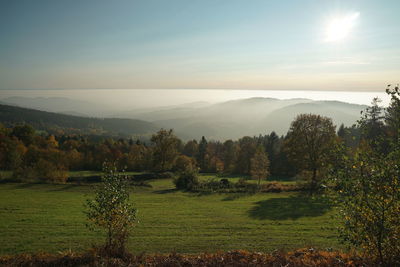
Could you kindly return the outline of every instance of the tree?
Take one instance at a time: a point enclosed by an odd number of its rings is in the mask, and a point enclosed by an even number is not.
[[[196,140],[189,140],[185,145],[183,149],[183,154],[190,157],[196,158],[198,156],[199,150],[199,145],[198,145]]]
[[[111,255],[123,255],[125,252],[125,245],[128,239],[131,228],[135,223],[137,210],[132,205],[129,201],[128,176],[119,174],[115,165],[111,165],[104,164],[103,171],[105,174],[103,175],[101,184],[95,189],[95,194],[94,199],[88,199],[86,203],[86,214],[91,226],[103,228],[106,230],[106,243],[104,247],[105,252]]]
[[[343,157],[344,167],[333,169],[333,177],[335,197],[339,206],[339,217],[342,222],[340,228],[341,237],[353,245],[361,248],[370,255],[375,256],[383,266],[400,266],[400,260],[400,148],[398,143],[392,152],[386,155],[373,150],[370,146],[366,145],[360,147],[354,157]]]
[[[129,170],[139,171],[148,170],[152,163],[151,161],[152,159],[151,151],[145,145],[138,143],[140,144],[135,144],[131,145],[128,153],[127,154],[126,160],[126,164]]]
[[[336,139],[335,127],[330,118],[312,114],[301,114],[292,122],[285,141],[285,147],[289,160],[293,162],[300,170],[308,171],[311,172],[310,183],[310,190],[315,191],[319,185],[321,177],[318,174],[330,163],[332,148],[334,147]]]
[[[237,162],[238,150],[239,150],[238,145],[231,140],[228,140],[223,143],[223,157],[224,171],[228,173],[233,173],[235,168],[236,160]]]
[[[20,140],[27,146],[28,146],[33,143],[35,132],[34,128],[32,126],[28,125],[18,125],[14,127],[11,133],[11,135],[16,137]]]
[[[167,131],[167,130],[162,129],[151,137],[151,141],[153,145],[153,168],[157,171],[163,172],[169,170],[174,166],[175,160],[178,155],[178,146],[180,141],[174,134],[172,129]]]
[[[379,98],[375,97],[371,103],[371,106],[367,107],[365,110],[361,112],[362,116],[360,120],[358,120],[358,124],[361,130],[361,138],[366,141],[367,141],[371,144],[375,143],[383,136],[384,132],[384,125],[383,118],[384,120],[383,112],[383,108],[379,105],[381,101]]]
[[[185,171],[188,170],[193,170],[197,169],[195,159],[192,158],[185,155],[181,155],[177,157],[175,164],[175,170],[179,172]]]
[[[283,163],[282,160],[278,160],[279,154],[281,151],[281,141],[277,134],[273,131],[270,134],[263,137],[264,141],[263,144],[265,148],[265,152],[267,153],[269,161],[270,161],[270,173],[272,174],[276,174],[278,166]],[[288,167],[290,166],[285,166]]]
[[[199,164],[201,171],[205,170],[206,168],[206,161],[205,161],[207,149],[208,144],[206,139],[203,135],[202,138],[198,146],[198,156],[197,161]]]
[[[346,130],[343,123],[342,123],[339,128],[337,132],[337,134],[343,141],[346,136]]]
[[[394,142],[398,142],[400,137],[400,90],[399,85],[395,86],[396,87],[392,87],[389,84],[386,90],[387,94],[389,94],[391,98],[390,106],[386,109],[385,120],[387,127],[388,127],[389,135]]]
[[[236,170],[238,173],[245,174],[250,174],[250,168],[251,162],[250,162],[256,150],[257,146],[255,139],[248,136],[246,136],[240,139],[239,140],[239,149],[238,158],[236,164]]]
[[[258,179],[258,187],[260,187],[261,179],[265,179],[268,177],[269,173],[269,162],[267,153],[265,152],[263,147],[259,146],[256,151],[256,152],[251,160],[251,167],[250,171],[252,178],[257,179]]]

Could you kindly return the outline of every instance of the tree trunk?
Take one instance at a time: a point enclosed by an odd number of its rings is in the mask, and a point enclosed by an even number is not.
[[[310,193],[311,193],[315,192],[317,185],[317,170],[318,169],[314,168],[313,167],[312,174],[310,189]]]

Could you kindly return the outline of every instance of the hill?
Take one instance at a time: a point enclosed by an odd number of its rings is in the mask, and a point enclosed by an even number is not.
[[[61,113],[69,115],[81,116],[102,117],[111,113],[115,111],[112,107],[107,106],[103,104],[99,104],[86,101],[72,99],[64,97],[28,97],[14,96],[2,99],[1,99],[0,103],[2,104],[34,109],[44,111],[52,112]]]
[[[297,115],[303,113],[312,113],[330,117],[336,125],[344,124],[350,126],[355,123],[360,116],[360,112],[367,106],[334,101],[315,101],[307,99],[293,99],[283,100],[271,98],[250,98],[246,99],[235,100],[204,106],[164,108],[159,110],[154,110],[147,112],[138,112],[128,117],[151,121],[165,128],[174,128],[179,135],[183,138],[194,138],[199,139],[203,135],[209,138],[220,140],[231,139],[235,139],[247,135],[251,136],[260,134],[264,134],[274,131],[280,135],[285,134],[289,128],[290,124]]]
[[[6,105],[0,105],[0,122],[6,125],[12,125],[22,123],[27,123],[33,126],[35,129],[49,131],[63,130],[72,133],[76,133],[102,135],[118,135],[122,136],[143,135],[147,135],[158,130],[158,127],[152,123],[137,119],[99,118],[92,118],[61,114],[30,109]]]
[[[70,115],[64,115],[40,111],[28,112],[22,108],[11,111],[9,105],[7,109],[11,113],[1,118],[4,123],[8,120],[12,123],[24,121],[31,123],[37,128],[44,127],[72,128],[80,129],[84,132],[109,133],[127,135],[155,132],[160,128],[173,128],[178,136],[184,140],[193,139],[200,139],[203,135],[210,139],[221,140],[236,139],[246,135],[252,136],[262,134],[266,134],[274,131],[279,135],[286,134],[290,124],[297,115],[303,113],[312,113],[330,117],[336,126],[342,124],[349,127],[360,118],[360,111],[366,108],[366,106],[336,101],[316,101],[302,98],[282,100],[273,98],[264,98],[260,97],[234,100],[213,104],[202,102],[196,102],[179,105],[174,105],[141,109],[135,109],[119,112],[111,111],[105,107],[97,106],[98,110],[96,112],[96,104],[77,101],[66,98],[8,98],[4,100],[17,102],[21,105],[30,106],[40,106],[40,109],[48,110],[56,110],[60,113],[66,113]],[[100,119],[90,118],[85,114],[93,114],[92,117],[109,117],[106,119]],[[61,104],[57,109],[57,103]]]

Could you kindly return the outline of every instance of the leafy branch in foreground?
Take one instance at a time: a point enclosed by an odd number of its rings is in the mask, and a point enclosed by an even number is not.
[[[335,190],[336,199],[339,205],[339,213],[342,223],[339,229],[342,237],[344,241],[348,241],[353,245],[362,249],[369,255],[376,257],[383,266],[394,266],[400,263],[400,159],[400,151],[398,146],[392,152],[385,156],[374,151],[368,145],[364,145],[364,147],[359,149],[354,157],[350,158],[345,158],[345,167],[341,169],[337,169],[334,174]]]
[[[104,174],[102,178],[102,183],[95,188],[95,195],[94,199],[88,199],[86,203],[87,210],[86,211],[87,217],[90,223],[91,229],[95,226],[106,230],[106,243],[104,249],[106,253],[114,255],[123,255],[125,252],[125,246],[128,239],[131,228],[135,225],[137,211],[129,201],[129,188],[128,177],[123,174],[119,174],[115,165],[110,165],[104,164],[103,169]]]

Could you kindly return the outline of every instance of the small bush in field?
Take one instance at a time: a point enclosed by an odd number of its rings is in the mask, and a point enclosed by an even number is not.
[[[188,169],[179,173],[177,178],[174,179],[174,183],[177,189],[184,190],[189,190],[189,191],[193,190],[198,187],[200,183],[198,179],[198,175],[197,171]]]
[[[301,185],[297,184],[296,185],[290,184],[284,184],[277,182],[268,182],[270,183],[263,184],[261,188],[261,191],[264,192],[272,192],[277,193],[281,192],[300,191],[305,189],[305,187]]]
[[[125,255],[126,251],[125,247],[131,228],[134,226],[136,218],[136,210],[129,201],[128,176],[119,174],[115,166],[108,166],[104,165],[103,170],[105,174],[102,178],[102,183],[96,187],[94,199],[88,199],[86,203],[87,209],[86,214],[91,226],[94,226],[102,228],[106,230],[106,243],[104,247],[104,252],[108,255],[118,256]]]

